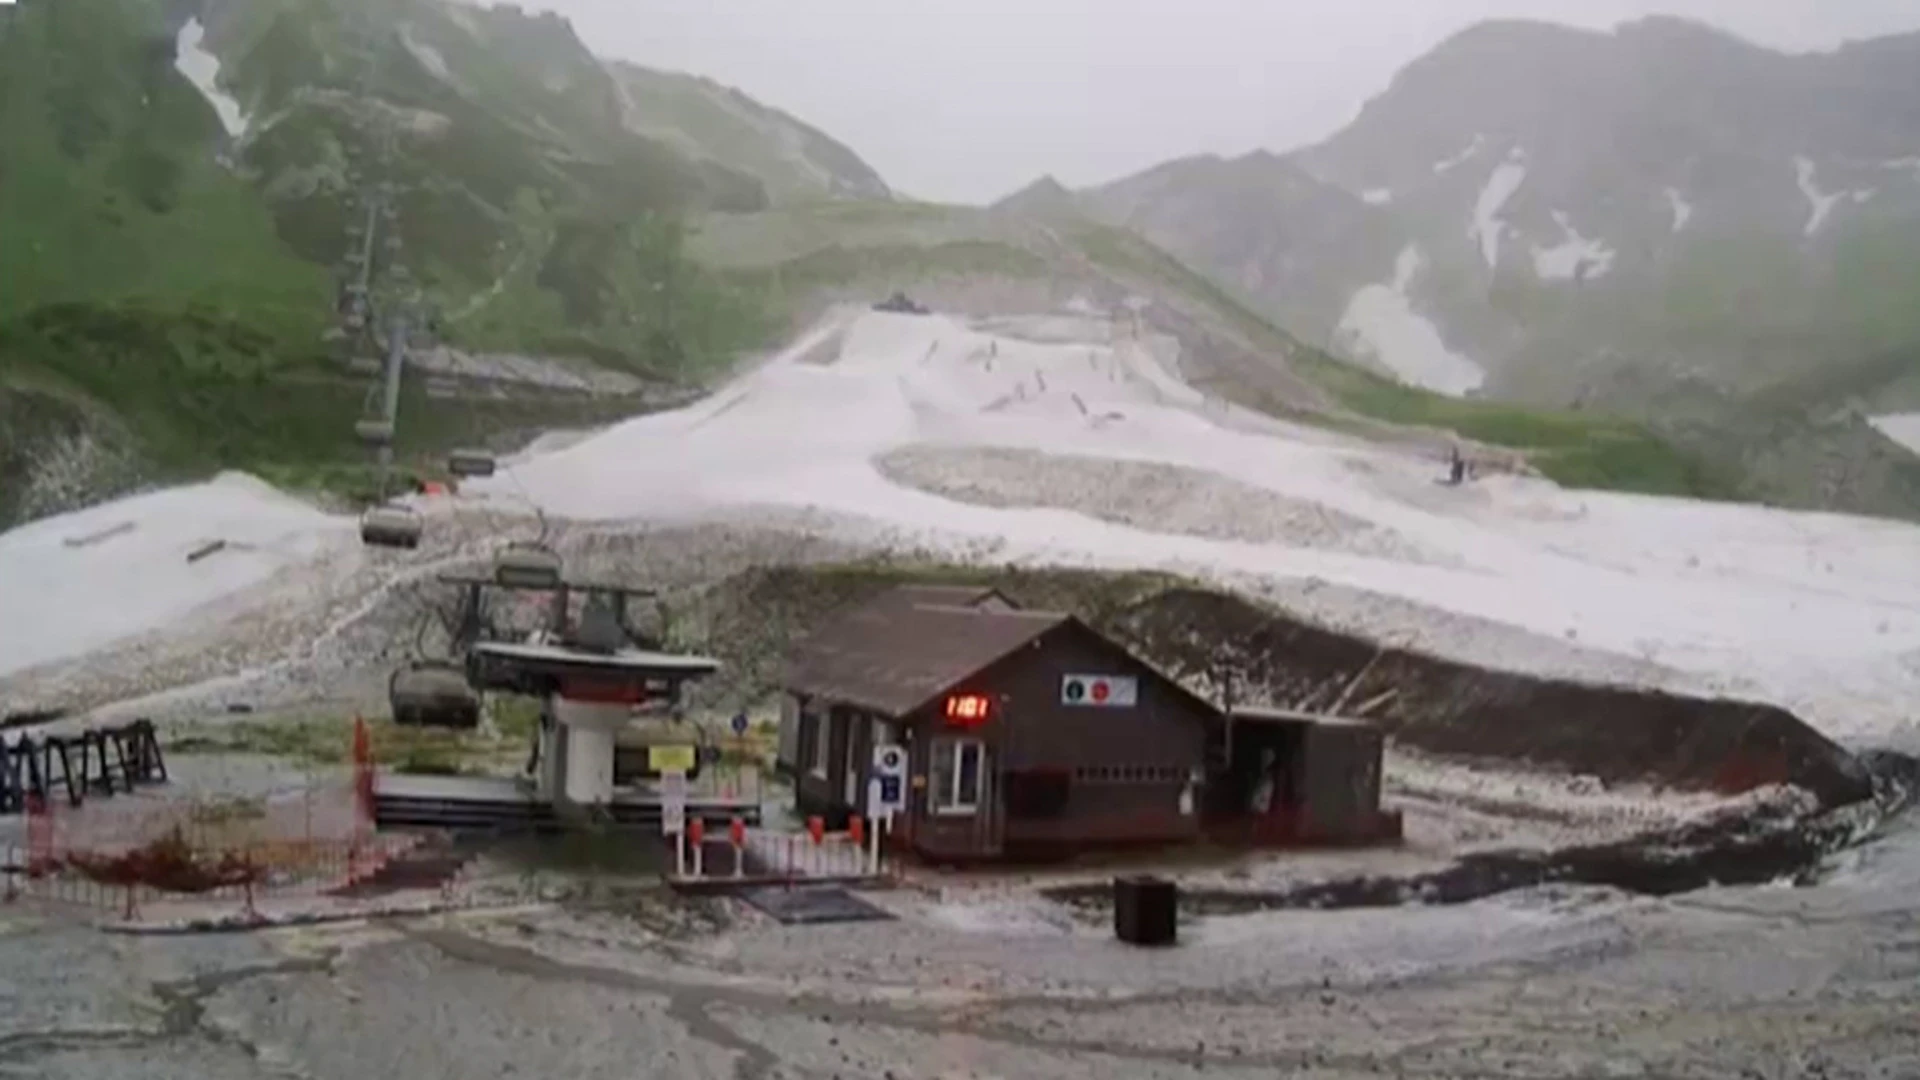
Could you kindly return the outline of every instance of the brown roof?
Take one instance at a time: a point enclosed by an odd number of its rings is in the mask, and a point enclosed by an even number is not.
[[[915,586],[894,590],[827,623],[797,647],[782,681],[786,689],[898,716],[911,711],[954,685],[1072,619],[1067,614],[975,608],[970,603],[994,594],[989,590]],[[928,603],[927,599],[944,599],[948,603]]]

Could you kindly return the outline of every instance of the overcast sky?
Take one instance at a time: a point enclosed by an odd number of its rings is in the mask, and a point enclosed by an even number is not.
[[[1322,138],[1343,124],[1406,63],[1460,28],[1489,16],[1530,17],[1601,28],[1651,12],[1706,20],[1756,42],[1789,50],[1826,49],[1847,39],[1920,29],[1920,0],[1087,0],[521,0],[524,7],[548,7],[570,17],[585,42],[600,54],[706,75],[795,114],[849,145],[901,192],[926,199],[987,202],[1049,172],[1074,187],[1112,179],[1171,158],[1202,152],[1237,154],[1260,148],[1283,150]]]

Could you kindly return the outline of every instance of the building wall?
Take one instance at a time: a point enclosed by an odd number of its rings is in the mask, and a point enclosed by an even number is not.
[[[1001,839],[1003,847],[1186,839],[1200,833],[1199,791],[1192,791],[1183,812],[1182,796],[1202,767],[1205,734],[1211,710],[1176,690],[1129,654],[1082,628],[1069,623],[955,689],[960,693],[986,693],[996,701],[994,719],[980,731],[997,753],[992,771],[1000,783]],[[1138,680],[1139,698],[1132,708],[1067,705],[1061,698],[1062,680],[1067,674],[1131,675]],[[929,739],[943,727],[936,716],[922,719],[921,730]],[[940,834],[958,831],[949,823],[932,823]]]
[[[1313,724],[1307,730],[1300,779],[1302,783],[1301,829],[1303,839],[1336,841],[1369,837],[1378,824],[1384,739],[1380,732],[1365,725]]]
[[[895,719],[850,706],[794,702],[791,739],[783,728],[782,760],[791,759],[799,812],[822,815],[836,829],[862,807],[872,746],[890,736],[906,745],[910,759],[906,811],[896,823],[895,838],[929,857],[960,860],[996,857],[1011,848],[1192,839],[1200,834],[1202,792],[1192,784],[1203,768],[1205,740],[1213,710],[1164,681],[1129,654],[1082,627],[1068,623],[951,689],[949,694],[986,694],[994,704],[989,720],[967,728],[949,724],[943,714],[947,695],[908,716]],[[987,752],[973,813],[941,812],[932,796],[937,748],[952,762],[951,740],[977,740]],[[1132,707],[1073,706],[1062,702],[1062,680],[1068,674],[1132,676],[1138,680],[1138,700]],[[828,739],[826,775],[815,774],[811,750],[816,737]]]

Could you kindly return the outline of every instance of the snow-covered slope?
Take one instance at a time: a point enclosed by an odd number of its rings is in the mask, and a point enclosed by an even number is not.
[[[992,559],[1171,568],[1229,581],[1309,578],[1468,615],[1695,673],[1712,685],[1761,694],[1797,709],[1835,736],[1859,736],[1902,725],[1920,675],[1920,528],[1861,519],[1562,490],[1545,481],[1498,476],[1459,489],[1438,485],[1439,464],[1395,451],[1307,436],[1278,424],[1255,425],[1161,389],[1169,375],[1125,335],[1083,344],[1040,343],[984,334],[949,318],[865,313],[838,314],[776,360],[693,408],[640,418],[523,464],[491,487],[505,498],[524,490],[554,515],[601,520],[689,517],[746,504],[805,508],[890,528],[899,540]],[[1111,473],[1094,483],[1087,459],[1186,467],[1319,509],[1350,542],[1282,514],[1262,540],[1222,540],[1204,505],[1148,530],[1075,511],[1114,498]],[[963,470],[967,452],[994,448],[1034,451],[1026,509],[972,505],[913,489],[874,465],[888,451],[918,444],[954,451],[931,459]],[[1374,624],[1376,633],[1420,639],[1420,628]],[[1391,558],[1379,555],[1382,532],[1402,541]],[[1485,662],[1525,667],[1527,656],[1486,656]],[[1252,511],[1238,501],[1216,509],[1244,520]],[[1471,651],[1471,642],[1428,642],[1451,651]],[[952,492],[944,477],[926,477],[926,486]]]
[[[134,496],[69,514],[40,520],[0,535],[0,676],[45,662],[86,654],[128,637],[180,621],[196,609],[266,581],[280,571],[356,543],[353,521],[323,514],[250,477],[224,473],[210,482]],[[224,546],[190,561],[190,557],[219,540]]]
[[[1607,672],[1679,671],[1672,688],[1731,692],[1780,702],[1837,738],[1876,741],[1914,736],[1909,709],[1920,684],[1920,528],[1877,520],[1565,490],[1541,480],[1496,474],[1458,488],[1440,484],[1441,462],[1236,411],[1184,384],[1164,341],[1132,339],[1126,321],[1088,317],[962,320],[845,309],[833,313],[781,354],[699,404],[537,447],[500,476],[470,485],[458,514],[524,514],[528,498],[553,515],[617,530],[622,522],[803,522],[820,537],[994,561],[1169,569],[1310,604],[1315,615],[1386,640],[1499,667],[1556,672],[1570,648],[1609,658]],[[0,535],[0,674],[193,617],[195,633],[257,592],[244,591],[284,566],[306,565],[271,591],[273,603],[298,603],[298,582],[315,582],[352,542],[351,523],[304,508],[242,477],[125,500]],[[192,564],[186,554],[217,537],[229,548]],[[452,508],[437,500],[434,528],[453,528]]]

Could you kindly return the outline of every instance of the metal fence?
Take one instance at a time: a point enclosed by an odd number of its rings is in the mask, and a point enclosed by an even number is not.
[[[317,897],[363,884],[419,841],[416,836],[377,835],[372,825],[372,763],[364,728],[356,728],[353,770],[309,777],[299,784],[252,796],[127,786],[88,800],[62,798],[49,790],[17,785],[25,830],[0,845],[0,899],[10,902],[29,900],[134,918],[152,905],[188,902],[207,915],[255,912],[261,902],[296,897]]]

